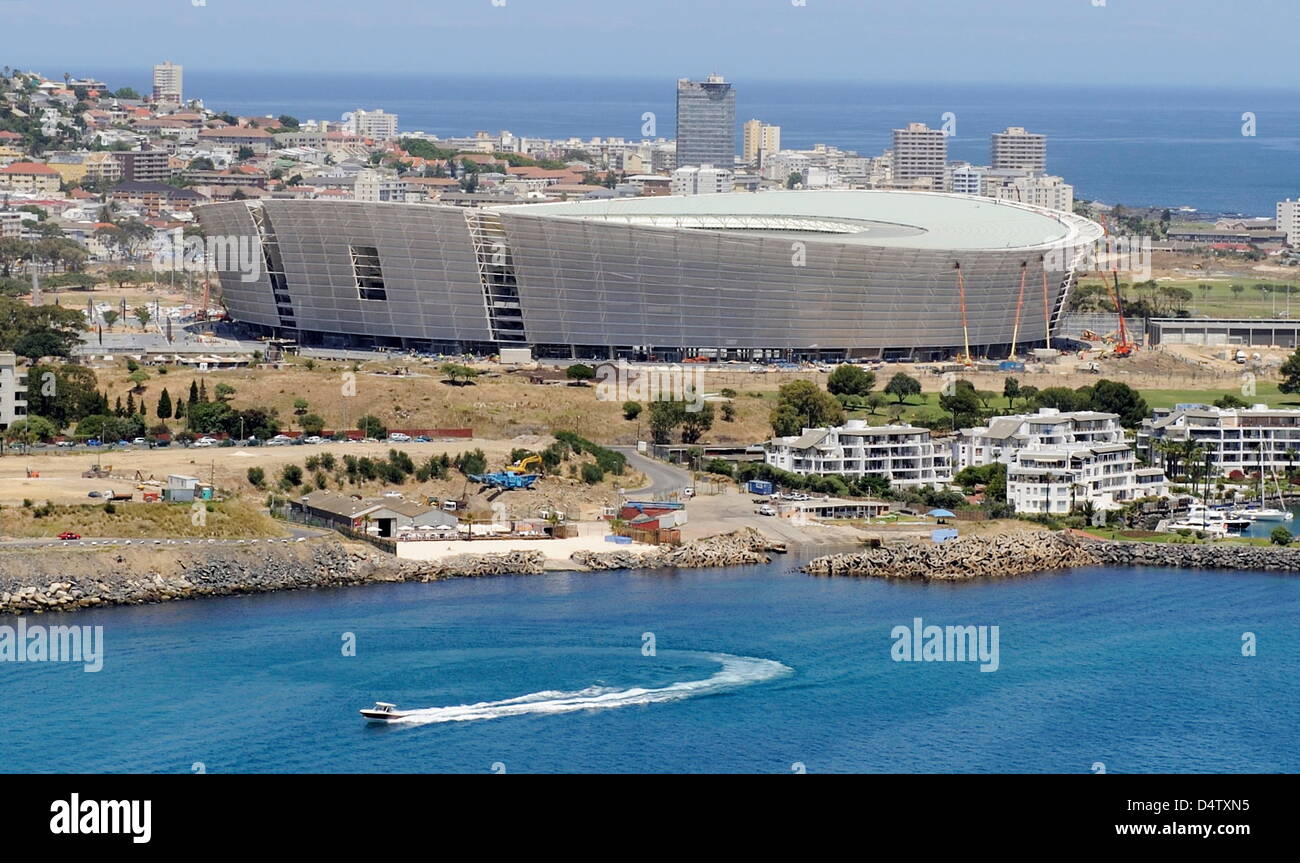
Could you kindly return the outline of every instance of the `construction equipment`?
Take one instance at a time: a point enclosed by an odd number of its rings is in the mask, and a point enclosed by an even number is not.
[[[537,474],[516,474],[503,471],[493,473],[469,475],[469,479],[480,484],[485,487],[505,490],[528,489],[541,477]]]
[[[105,478],[111,475],[112,465],[94,465],[82,473],[82,478]]]
[[[517,474],[527,473],[531,467],[535,466],[540,468],[542,464],[542,458],[538,455],[534,454],[521,459],[510,465],[506,466],[505,471],[510,473]]]
[[[973,360],[971,356],[968,323],[968,319],[964,277],[958,261],[955,266],[958,287],[961,318],[963,333],[963,354],[955,359],[966,366],[973,366]]]
[[[1136,349],[1136,345],[1130,340],[1125,321],[1117,269],[1112,271],[1113,281],[1113,289],[1111,293],[1111,298],[1116,308],[1118,316],[1118,340],[1110,355],[1117,358],[1124,358],[1130,356]]]

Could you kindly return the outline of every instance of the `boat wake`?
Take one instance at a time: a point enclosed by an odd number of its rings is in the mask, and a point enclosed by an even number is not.
[[[576,691],[543,691],[498,701],[414,710],[390,725],[402,725],[473,721],[536,714],[557,714],[672,702],[702,696],[713,695],[776,679],[793,672],[787,665],[771,660],[722,654],[706,654],[707,659],[721,663],[722,668],[708,678],[674,683],[661,688],[634,688],[591,687]]]

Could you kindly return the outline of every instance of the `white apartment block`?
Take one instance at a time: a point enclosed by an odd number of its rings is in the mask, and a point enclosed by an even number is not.
[[[761,174],[764,179],[785,183],[791,174],[797,174],[803,177],[812,165],[812,159],[809,154],[797,151],[787,150],[766,156]]]
[[[952,482],[951,460],[946,447],[933,443],[929,429],[905,425],[869,426],[864,420],[850,420],[842,427],[805,429],[802,435],[774,438],[765,445],[765,462],[773,467],[796,474],[831,474],[849,476],[881,475],[897,487],[917,487],[929,485],[942,489]]]
[[[381,200],[381,189],[383,185],[383,176],[377,172],[369,169],[365,169],[358,172],[355,177],[355,183],[353,187],[352,198],[357,201],[377,202]]]
[[[1022,169],[1039,173],[1046,171],[1046,135],[1030,133],[1021,127],[1009,127],[1004,132],[992,134],[992,168],[997,169]]]
[[[949,164],[947,171],[946,189],[953,193],[977,196],[982,195],[984,171],[983,167],[975,166],[965,162]]]
[[[932,130],[922,123],[909,123],[906,128],[893,130],[893,183],[898,184],[908,184],[928,179],[934,189],[941,189],[944,182],[947,159],[947,137],[942,130]]]
[[[718,194],[732,191],[735,176],[732,171],[705,164],[698,166],[688,166],[676,169],[672,175],[671,189],[674,195]]]
[[[0,430],[7,429],[15,422],[27,416],[27,376],[19,371],[16,355],[12,352],[0,352]]]
[[[1276,204],[1276,210],[1277,230],[1284,232],[1287,245],[1293,247],[1300,247],[1300,199],[1294,200],[1288,199]]]
[[[155,101],[179,104],[183,102],[183,67],[167,61],[153,67],[153,90],[152,94]]]
[[[381,109],[370,111],[358,109],[345,121],[345,127],[355,135],[376,140],[387,140],[397,137],[398,129],[398,115],[388,113]]]
[[[1166,496],[1169,484],[1160,468],[1137,468],[1133,450],[1125,443],[1088,446],[1045,447],[1019,450],[1007,468],[1007,500],[1017,513],[1065,515],[1089,502],[1101,510],[1117,509],[1128,503],[1144,497]]]
[[[1126,443],[1126,437],[1117,414],[1089,411],[1063,412],[1053,408],[1041,408],[1037,413],[1000,416],[990,419],[987,426],[961,429],[952,439],[952,460],[954,472],[969,467],[999,463],[1010,464],[1018,452],[1046,447],[1093,446]]]
[[[1035,207],[1065,212],[1073,212],[1073,187],[1058,176],[1039,174],[1017,176],[989,175],[984,176],[984,191],[988,197],[1020,203]]]
[[[761,168],[767,157],[779,152],[781,148],[781,127],[764,123],[756,119],[752,119],[743,125],[743,158],[746,163]]]
[[[1206,449],[1212,469],[1225,477],[1236,471],[1248,475],[1263,468],[1265,475],[1282,474],[1290,467],[1300,466],[1300,410],[1270,409],[1266,404],[1258,404],[1248,408],[1224,409],[1202,405],[1180,405],[1172,409],[1155,409],[1151,418],[1144,420],[1137,436],[1137,446],[1151,464],[1161,463],[1162,455],[1157,445],[1163,442],[1185,443],[1189,441]]]

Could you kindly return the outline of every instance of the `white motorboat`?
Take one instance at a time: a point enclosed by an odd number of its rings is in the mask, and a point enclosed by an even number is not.
[[[385,702],[376,702],[374,707],[360,710],[360,714],[370,722],[385,723],[406,717],[409,713],[396,710],[396,705]]]
[[[1234,512],[1234,515],[1254,521],[1289,521],[1293,519],[1293,514],[1287,511],[1269,507],[1245,509]]]
[[[1223,522],[1204,521],[1199,518],[1195,521],[1185,517],[1174,520],[1163,520],[1157,526],[1157,530],[1161,532],[1172,533],[1184,530],[1201,533],[1218,538],[1229,536],[1229,530]]]
[[[1230,533],[1243,531],[1250,526],[1250,520],[1237,514],[1218,509],[1212,509],[1204,504],[1194,503],[1189,507],[1188,515],[1178,520],[1202,529],[1209,525],[1221,525]]]

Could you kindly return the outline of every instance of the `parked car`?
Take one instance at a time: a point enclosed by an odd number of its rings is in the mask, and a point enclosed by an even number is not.
[[[65,531],[58,535],[58,539],[66,541],[69,540],[77,540],[81,539],[81,535],[71,531]]]
[[[138,446],[142,446],[147,444],[146,438],[142,437],[137,437],[132,440],[132,444]]]
[[[415,438],[413,442],[422,443],[427,443],[431,441],[427,436],[421,435]]]
[[[389,442],[400,443],[411,442],[412,438],[408,435],[401,433],[393,432],[395,433],[390,434],[388,438]]]
[[[208,438],[201,438],[193,443],[193,447],[206,448],[215,446],[215,440]]]
[[[75,446],[76,445],[74,441],[66,440],[61,441],[57,442],[57,446],[66,448]]]
[[[765,516],[773,516],[777,515],[777,510],[768,504],[764,504],[757,509],[758,514]]]
[[[305,438],[303,443],[313,445],[320,444],[324,442],[324,440],[321,436],[313,435]]]

